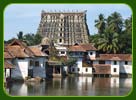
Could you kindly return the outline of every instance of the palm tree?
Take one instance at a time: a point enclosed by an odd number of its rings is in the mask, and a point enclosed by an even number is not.
[[[98,50],[102,51],[104,53],[117,53],[119,51],[118,40],[118,34],[116,33],[104,33],[106,34],[102,34],[100,38],[99,38],[97,43],[98,47]]]
[[[132,53],[132,17],[129,18],[124,21],[124,28],[125,28],[123,32],[122,30],[122,34],[120,36],[119,43],[121,43],[120,46],[120,52],[123,53]],[[125,48],[125,49],[124,50],[124,48]]]
[[[21,30],[17,35],[17,36],[19,40],[23,40],[23,32]]]
[[[101,34],[93,34],[95,35],[90,35],[89,38],[89,42],[95,44],[93,45],[97,48],[98,47],[97,42],[98,44],[98,39],[100,38]]]
[[[131,17],[125,20],[124,22],[125,26],[124,24],[125,30],[125,32],[129,34],[132,34],[132,15]]]
[[[112,15],[108,17],[107,20],[107,31],[111,32],[112,33],[121,33],[123,25],[123,20],[121,15],[119,14],[121,13],[115,12],[111,14]]]
[[[102,34],[103,32],[104,34],[105,26],[105,19],[103,14],[100,14],[97,21],[96,19],[95,22],[96,23],[95,26],[98,30],[98,33]]]

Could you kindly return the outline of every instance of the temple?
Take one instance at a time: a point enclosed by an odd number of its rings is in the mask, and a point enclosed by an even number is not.
[[[84,44],[89,43],[88,39],[89,33],[87,24],[86,19],[86,9],[85,11],[81,11],[71,12],[67,11],[59,12],[50,12],[42,11],[41,16],[41,20],[38,28],[37,33],[44,37],[46,37],[52,40],[53,40],[54,43],[64,46],[70,45],[74,45],[76,43],[82,43]]]

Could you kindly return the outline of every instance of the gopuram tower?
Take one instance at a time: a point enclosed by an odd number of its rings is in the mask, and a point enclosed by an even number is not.
[[[44,37],[46,37],[50,39],[55,43],[61,45],[67,46],[68,45],[74,45],[76,43],[86,43],[90,42],[88,40],[89,33],[87,24],[86,19],[86,11],[78,12],[79,11],[75,12],[50,12],[42,11],[41,16],[41,20],[38,28],[37,33]]]

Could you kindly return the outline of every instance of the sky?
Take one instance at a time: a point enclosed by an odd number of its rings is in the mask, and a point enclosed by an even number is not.
[[[41,16],[41,12],[42,10],[49,11],[53,11],[51,12],[58,11],[82,11],[87,10],[87,23],[89,30],[90,34],[94,34],[97,33],[97,28],[93,25],[95,25],[95,20],[98,19],[98,15],[101,13],[103,14],[105,18],[106,18],[114,12],[116,11],[117,12],[121,14],[123,19],[129,18],[132,14],[131,8],[128,5],[124,4],[11,4],[6,7],[4,13],[4,40],[8,40],[14,37],[16,38],[16,36],[19,31],[23,31],[24,34],[29,33],[36,33],[40,22]]]

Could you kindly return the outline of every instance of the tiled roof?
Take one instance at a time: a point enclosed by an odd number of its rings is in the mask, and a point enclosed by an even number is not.
[[[123,61],[132,61],[132,55],[130,54],[100,54],[99,56],[94,59],[90,58],[92,60],[110,60]]]
[[[18,51],[20,51],[21,52],[20,56],[19,54],[16,55],[19,55],[15,57],[33,57],[34,55],[32,51],[31,51],[29,47],[28,49],[28,46],[23,42],[19,40],[16,39],[14,40],[9,44],[8,45],[7,47],[12,48],[10,47],[17,49],[16,53],[20,53],[18,52],[17,51]],[[16,52],[13,49],[11,50],[14,52]]]
[[[4,68],[9,69],[16,67],[9,61],[5,60],[4,63]]]
[[[29,47],[30,49],[34,54],[34,56],[48,56],[48,55],[44,53],[37,47]]]
[[[48,56],[48,55],[42,52],[41,51],[38,47],[32,46],[34,47],[29,47],[27,46],[22,42],[16,39],[11,43],[9,44],[5,47],[4,52],[6,50],[12,54],[13,55],[15,56],[13,57],[18,57],[22,58],[27,57],[42,56]],[[10,56],[5,52],[4,53],[4,57],[6,57],[6,58]]]
[[[13,45],[15,46],[9,46],[7,47],[9,51],[10,53],[11,51],[11,55],[12,54],[16,57],[32,57],[32,52],[29,52],[25,49],[27,48],[22,48],[18,45]]]
[[[98,56],[101,56],[97,59],[102,60],[119,60],[128,61],[132,61],[132,55],[130,54],[101,54]]]
[[[71,46],[69,47],[69,51],[78,51],[76,52],[80,51],[84,52],[87,51],[80,46],[78,45],[74,45],[76,46]]]
[[[82,47],[87,51],[92,50],[96,50],[94,51],[98,50],[93,46],[94,45],[90,43],[88,44],[81,44],[81,48]]]
[[[15,58],[14,57],[14,55],[8,51],[8,50],[5,46],[4,51],[4,58],[9,59]]]
[[[91,50],[98,50],[91,44],[81,44],[77,45],[74,45],[69,47],[69,50],[72,51],[80,51],[85,52]]]

